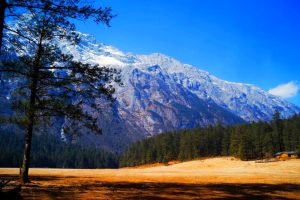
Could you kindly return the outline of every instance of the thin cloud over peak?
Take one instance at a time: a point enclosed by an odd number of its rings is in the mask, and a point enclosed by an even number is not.
[[[284,84],[281,84],[273,88],[268,91],[270,94],[284,98],[290,98],[296,96],[300,88],[300,87],[296,82],[292,81],[289,82]]]

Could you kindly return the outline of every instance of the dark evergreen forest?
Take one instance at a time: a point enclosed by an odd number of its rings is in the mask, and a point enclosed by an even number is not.
[[[44,135],[34,135],[33,139],[32,144],[31,167],[38,167],[61,168],[118,168],[118,157],[115,155],[106,151],[94,148],[84,148],[78,145],[65,143],[58,138],[51,135],[42,134]],[[21,134],[17,134],[10,132],[6,132],[0,131],[0,167],[20,167],[22,162],[22,158],[24,142],[23,136]]]
[[[95,148],[85,148],[75,144],[65,143],[58,138],[51,135],[34,135],[33,142],[31,160],[31,167],[71,168],[113,168],[153,163],[166,163],[173,160],[178,160],[182,161],[191,160],[203,157],[224,156],[233,156],[241,158],[243,160],[250,160],[268,158],[274,157],[277,152],[284,151],[300,151],[300,114],[288,119],[282,120],[277,113],[271,122],[261,122],[230,126],[224,126],[220,125],[201,128],[188,129],[165,133],[139,141],[133,144],[120,156]],[[23,145],[23,135],[1,131],[0,138],[0,167],[20,167],[22,159]]]
[[[290,150],[300,150],[300,115],[284,120],[280,119],[279,113],[276,113],[271,122],[261,122],[231,126],[225,126],[219,125],[214,127],[198,128],[177,131],[158,135],[132,144],[120,158],[120,166],[131,166],[158,162],[165,163],[174,160],[180,160],[182,161],[195,159],[203,157],[220,156],[233,156],[241,158],[243,160],[248,160],[268,158],[272,157],[278,152]]]

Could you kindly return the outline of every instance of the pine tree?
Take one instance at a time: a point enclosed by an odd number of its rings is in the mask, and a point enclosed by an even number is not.
[[[280,113],[277,111],[276,111],[273,116],[272,123],[274,134],[274,138],[276,138],[276,141],[274,141],[275,146],[276,144],[275,150],[278,152],[284,151],[283,136],[283,125],[282,121],[280,117]]]
[[[46,0],[43,5],[45,9],[37,10],[31,10],[31,12],[19,17],[10,33],[19,33],[17,34],[10,34],[6,42],[7,53],[3,57],[1,69],[2,72],[8,72],[19,77],[21,84],[16,90],[16,100],[14,103],[15,115],[9,118],[8,122],[17,124],[26,129],[25,138],[25,144],[20,179],[22,183],[29,182],[28,173],[30,158],[32,134],[39,123],[50,121],[55,116],[64,116],[68,119],[77,123],[81,121],[83,126],[96,132],[101,131],[97,124],[97,118],[89,114],[83,104],[92,110],[98,107],[94,100],[104,96],[111,99],[114,89],[110,83],[114,81],[119,83],[118,74],[116,70],[83,63],[75,60],[72,55],[63,53],[60,47],[59,43],[63,41],[71,45],[77,45],[80,41],[80,37],[75,30],[74,25],[64,18],[57,14],[46,9],[49,5]],[[11,52],[15,53],[13,56]]]
[[[253,159],[254,157],[254,148],[252,134],[250,130],[251,129],[247,129],[243,134],[241,138],[241,141],[239,147],[239,156],[242,160],[246,160]]]
[[[229,151],[231,155],[236,156],[240,155],[239,154],[239,146],[241,139],[240,139],[243,132],[242,127],[243,126],[235,126],[237,127],[232,128],[231,132],[230,143]]]

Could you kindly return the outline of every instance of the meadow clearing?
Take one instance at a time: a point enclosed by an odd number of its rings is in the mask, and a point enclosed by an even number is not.
[[[257,163],[253,161],[241,161],[232,157],[219,157],[172,164],[167,166],[160,164],[146,165],[133,168],[109,169],[64,169],[30,168],[31,183],[22,187],[22,191],[20,195],[22,199],[221,199],[230,199],[234,198],[239,199],[300,199],[300,159],[293,159],[285,161],[262,163]],[[15,168],[0,168],[0,177],[3,179],[12,179],[11,185],[15,184],[19,170]]]

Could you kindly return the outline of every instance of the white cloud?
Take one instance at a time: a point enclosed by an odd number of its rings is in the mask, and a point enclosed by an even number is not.
[[[300,88],[300,86],[298,85],[293,81],[290,82],[285,84],[281,84],[273,88],[268,91],[270,94],[284,98],[290,98],[296,96]]]

